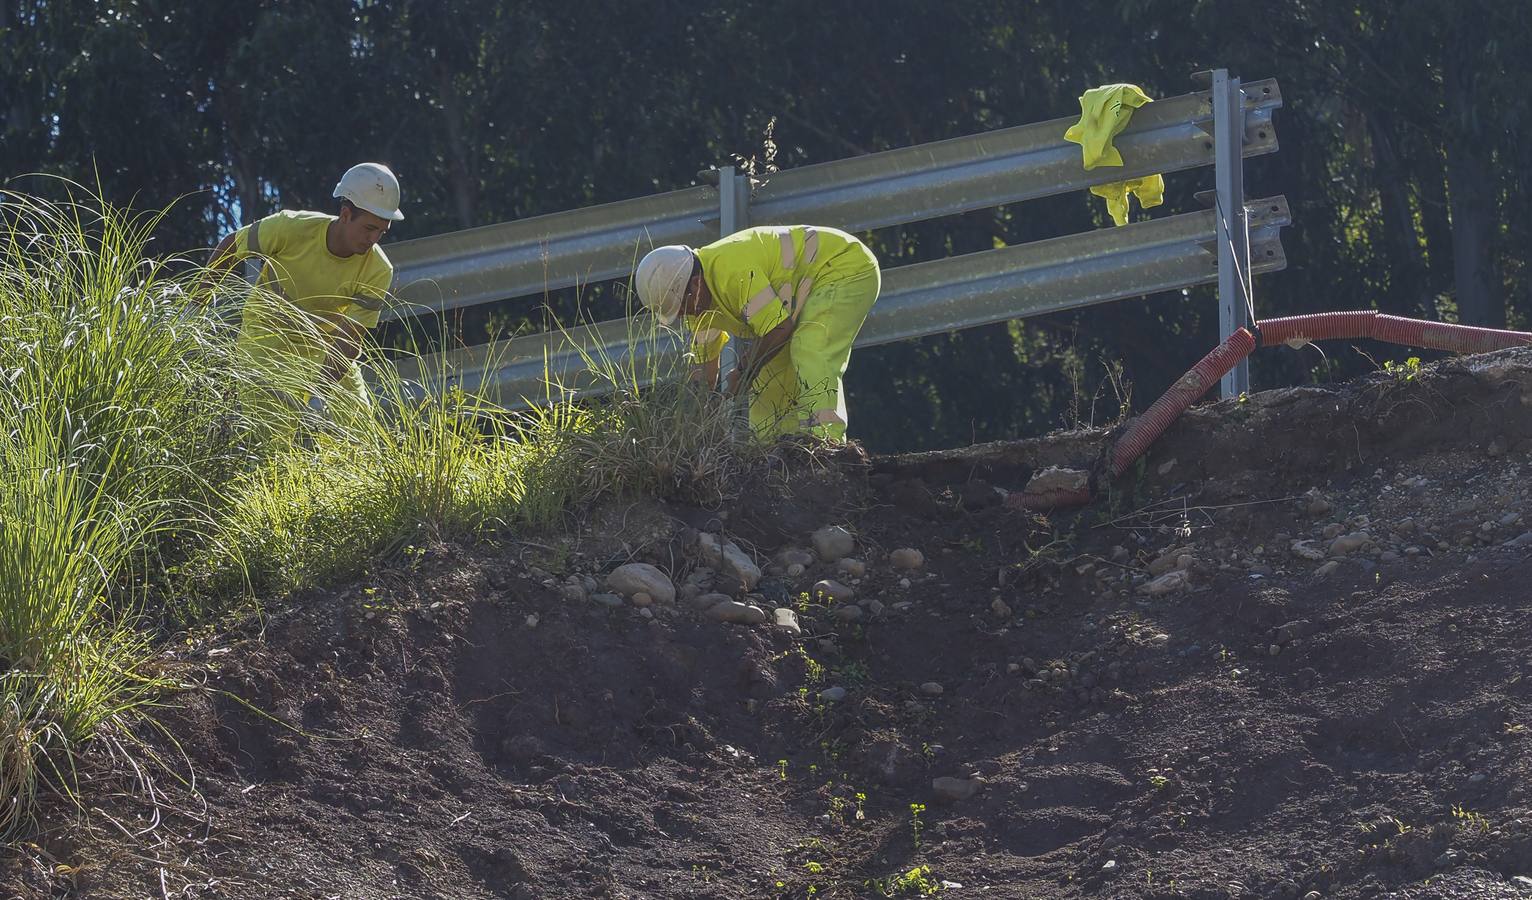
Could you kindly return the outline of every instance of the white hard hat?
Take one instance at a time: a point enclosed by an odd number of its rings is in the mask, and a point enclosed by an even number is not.
[[[354,165],[344,173],[334,190],[333,197],[347,199],[356,207],[390,221],[398,221],[404,218],[403,213],[399,210],[400,188],[397,178],[388,167],[379,163],[367,162]]]
[[[665,245],[650,251],[640,262],[634,275],[634,284],[641,301],[658,319],[667,324],[673,323],[679,314],[685,289],[693,271],[694,253],[690,247],[683,245]]]

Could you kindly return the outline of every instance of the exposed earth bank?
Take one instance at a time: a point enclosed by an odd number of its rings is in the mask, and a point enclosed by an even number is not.
[[[786,455],[739,503],[711,511],[640,502],[589,512],[573,536],[413,548],[357,583],[290,599],[230,631],[196,636],[165,652],[164,666],[189,684],[139,737],[159,758],[136,767],[105,741],[85,761],[87,810],[51,801],[43,833],[0,866],[7,892],[24,897],[948,897],[1429,898],[1532,896],[1532,620],[1527,559],[1532,550],[1532,352],[1509,351],[1327,387],[1288,390],[1207,405],[1183,417],[1140,465],[1083,509],[1033,516],[1005,502],[1045,466],[1094,467],[1112,436],[1103,431],[871,461]]]

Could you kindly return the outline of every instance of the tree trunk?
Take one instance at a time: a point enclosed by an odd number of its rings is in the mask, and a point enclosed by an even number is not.
[[[1483,50],[1464,40],[1444,58],[1443,83],[1449,129],[1446,144],[1447,171],[1456,293],[1460,319],[1465,324],[1503,328],[1506,318],[1504,298],[1495,275],[1492,250],[1496,206],[1493,156],[1489,140],[1475,124],[1476,116],[1472,66],[1478,65]]]
[[[1367,118],[1376,162],[1376,177],[1383,217],[1386,252],[1390,267],[1388,312],[1413,317],[1432,310],[1432,306],[1420,233],[1416,226],[1407,191],[1408,175],[1396,149],[1396,140],[1384,115],[1374,113]]]
[[[448,173],[454,208],[460,227],[466,229],[475,226],[474,215],[476,192],[464,130],[461,100],[456,94],[451,73],[446,65],[438,59],[436,66],[437,92],[443,111],[448,153]]]

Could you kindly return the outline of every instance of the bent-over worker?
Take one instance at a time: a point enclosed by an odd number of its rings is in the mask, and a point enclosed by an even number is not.
[[[261,385],[241,385],[246,407],[291,420],[287,424],[296,428],[298,410],[305,404],[322,413],[333,403],[364,410],[371,402],[357,362],[365,332],[376,326],[394,275],[392,265],[378,243],[393,222],[401,220],[399,182],[386,165],[363,162],[346,170],[332,193],[340,201],[337,215],[285,209],[228,234],[215,248],[208,268],[222,269],[251,256],[263,260],[256,290],[245,304],[237,348],[244,361],[268,379]],[[327,410],[341,420],[349,411],[341,407]]]
[[[801,432],[836,441],[845,439],[847,419],[843,380],[854,340],[878,296],[882,278],[874,254],[853,235],[828,227],[799,225],[749,228],[699,248],[671,244],[651,250],[639,263],[634,280],[641,302],[667,325],[683,316],[691,332],[694,375],[711,387],[717,384],[720,353],[731,336],[755,339],[730,376],[727,393],[750,390],[750,427],[761,440]]]

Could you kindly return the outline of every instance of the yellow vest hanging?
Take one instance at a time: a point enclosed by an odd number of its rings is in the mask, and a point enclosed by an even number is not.
[[[1087,171],[1100,166],[1123,166],[1123,158],[1112,142],[1128,125],[1135,109],[1152,101],[1138,86],[1130,84],[1111,84],[1091,89],[1080,97],[1081,118],[1065,132],[1065,139],[1081,145],[1083,166]],[[1140,178],[1094,186],[1089,190],[1107,201],[1108,210],[1117,226],[1128,223],[1128,194],[1136,195],[1142,208],[1158,206],[1163,200],[1164,183],[1162,176],[1155,174]]]

